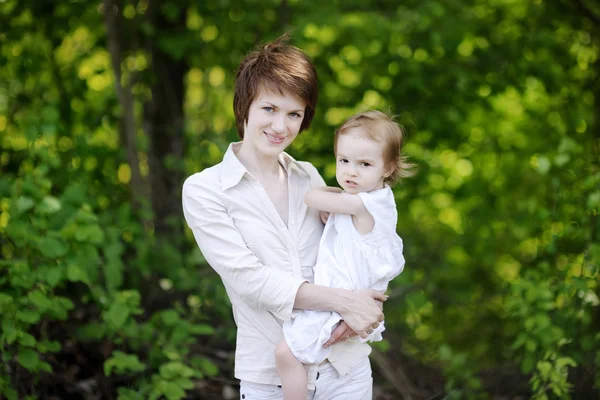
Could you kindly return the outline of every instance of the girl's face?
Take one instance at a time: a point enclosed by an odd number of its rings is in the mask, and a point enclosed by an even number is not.
[[[298,97],[286,92],[282,94],[265,90],[261,90],[255,100],[250,104],[247,122],[245,128],[243,141],[251,146],[253,150],[266,157],[276,157],[295,139],[300,129],[304,116],[306,104]]]
[[[338,136],[337,143],[336,166],[336,177],[339,184],[346,192],[351,193],[367,192],[383,188],[384,179],[390,175],[390,171],[387,170],[383,157],[384,143],[371,138],[364,132],[362,128],[353,128]]]

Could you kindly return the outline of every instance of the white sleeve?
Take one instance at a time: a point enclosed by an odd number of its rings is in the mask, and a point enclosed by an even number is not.
[[[396,243],[383,247],[373,249],[371,252],[364,252],[365,264],[369,267],[368,270],[373,272],[371,277],[370,288],[383,292],[387,289],[389,282],[397,276],[403,271],[405,263],[403,252],[402,240],[398,236],[398,240]]]
[[[272,312],[275,316],[284,321],[290,319],[297,291],[304,280],[282,270],[265,265],[248,249],[244,240],[227,212],[226,208],[214,190],[205,186],[208,185],[196,176],[192,176],[184,182],[182,199],[184,215],[187,223],[191,229],[198,245],[205,258],[211,266],[230,287],[247,303],[253,307],[266,310]]]

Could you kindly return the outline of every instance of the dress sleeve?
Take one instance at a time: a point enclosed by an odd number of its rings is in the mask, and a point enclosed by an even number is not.
[[[283,321],[290,319],[297,291],[304,280],[279,269],[264,265],[247,247],[243,238],[228,215],[226,207],[220,197],[220,190],[196,175],[187,179],[184,184],[182,197],[184,216],[204,257],[227,285],[244,301],[252,307],[269,311]]]
[[[397,237],[397,241],[384,247],[372,248],[368,251],[362,251],[364,265],[368,266],[368,270],[371,271],[370,282],[369,287],[384,293],[387,289],[389,282],[399,275],[404,270],[405,260],[403,254],[403,246],[401,237]]]

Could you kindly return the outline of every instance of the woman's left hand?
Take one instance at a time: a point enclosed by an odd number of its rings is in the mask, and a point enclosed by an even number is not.
[[[324,349],[334,344],[348,339],[358,334],[355,332],[342,320],[338,326],[333,330],[329,339],[323,346]]]
[[[333,330],[329,339],[323,346],[323,348],[326,348],[341,341],[344,341],[350,338],[359,335],[354,331],[342,320],[338,326]],[[377,301],[381,308],[383,311],[383,302]]]

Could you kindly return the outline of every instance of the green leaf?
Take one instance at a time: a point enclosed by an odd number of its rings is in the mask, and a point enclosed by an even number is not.
[[[43,266],[38,266],[38,276],[40,280],[48,283],[50,287],[55,287],[63,278],[63,270],[62,266],[56,265],[47,265]]]
[[[541,361],[537,363],[537,368],[544,379],[545,379],[549,376],[552,366],[549,361]]]
[[[195,324],[190,327],[190,331],[192,334],[199,335],[212,335],[216,332],[212,326],[205,324]]]
[[[453,358],[453,354],[451,349],[448,345],[444,344],[445,345],[440,346],[439,353],[440,359],[444,361],[448,361]]]
[[[538,172],[539,172],[544,175],[548,173],[550,169],[551,165],[550,161],[547,157],[543,156],[538,157],[538,164],[537,168]]]
[[[574,367],[578,366],[577,365],[576,361],[573,359],[569,357],[560,357],[556,360],[556,364],[558,368],[563,368],[567,366]]]
[[[29,292],[28,297],[31,303],[37,307],[41,312],[43,312],[47,310],[51,307],[51,303],[49,299],[45,294],[38,290]]]
[[[91,283],[86,271],[79,266],[73,263],[70,263],[67,268],[67,277],[69,281],[73,282],[77,282],[79,281],[87,284]]]
[[[98,340],[103,338],[106,334],[107,327],[106,324],[95,323],[93,324],[88,324],[81,327],[77,330],[78,336],[85,340]]]
[[[117,400],[143,400],[144,398],[143,394],[138,391],[122,387],[120,387],[116,390],[118,390],[118,395]]]
[[[30,371],[35,372],[37,369],[39,361],[38,354],[34,350],[27,348],[23,348],[19,350],[17,358],[20,364],[26,369]]]
[[[56,302],[58,302],[59,306],[64,309],[70,311],[68,310],[73,310],[75,306],[71,300],[65,297],[57,296],[55,299]]]
[[[188,366],[180,362],[170,362],[163,365],[159,368],[159,372],[162,378],[167,380],[171,380],[182,377],[185,378],[189,378],[195,376],[194,370]]]
[[[127,354],[120,351],[114,351],[111,357],[106,360],[104,364],[104,373],[107,377],[111,375],[114,370],[117,374],[122,375],[122,374],[140,372],[145,369],[145,364],[140,361],[137,355],[133,354]]]
[[[20,196],[16,201],[16,210],[18,214],[20,214],[29,210],[33,207],[35,203],[34,202],[31,198],[23,196]]]
[[[75,239],[80,242],[87,242],[99,245],[104,242],[104,233],[98,225],[85,225],[83,226],[79,226],[75,233]]]
[[[38,312],[33,310],[25,309],[17,311],[16,316],[18,320],[25,322],[29,324],[35,324],[40,321],[41,314]]]
[[[43,341],[38,341],[36,347],[39,352],[42,353],[50,352],[53,353],[60,351],[61,347],[60,343],[56,341],[42,340]]]
[[[1,331],[5,342],[10,345],[11,344],[17,339],[17,336],[19,332],[20,331],[16,329],[15,322],[11,319],[6,319],[2,320],[2,327]]]
[[[16,391],[11,387],[3,387],[1,391],[0,392],[1,393],[5,396],[7,400],[18,400],[18,395]]]
[[[19,332],[18,337],[18,341],[22,346],[27,347],[35,347],[36,343],[36,339],[31,335],[25,332]]]
[[[180,387],[175,383],[171,382],[164,382],[164,384],[162,388],[162,392],[168,400],[179,400],[185,397],[185,390]]]
[[[105,319],[110,325],[114,329],[118,329],[122,327],[129,316],[130,312],[129,308],[125,305],[119,302],[112,304],[109,309],[105,314]]]
[[[218,375],[219,371],[218,367],[211,361],[204,357],[193,356],[190,362],[194,368],[198,369],[203,372],[207,376],[214,376]]]
[[[37,209],[41,214],[53,214],[61,210],[61,204],[60,200],[55,197],[51,196],[47,196],[42,199],[41,203],[38,204]]]
[[[0,307],[4,308],[7,305],[12,303],[13,301],[12,297],[3,293],[0,293]]]
[[[194,387],[194,383],[189,379],[183,378],[179,378],[172,381],[173,383],[186,390],[193,389]]]
[[[63,242],[51,237],[43,237],[38,244],[38,248],[43,255],[48,258],[55,258],[63,256],[68,252],[68,246]]]
[[[181,320],[180,319],[180,318],[176,311],[172,310],[166,310],[161,313],[161,315],[163,322],[166,326],[172,326]]]
[[[47,362],[41,361],[38,363],[38,367],[37,367],[39,371],[43,371],[48,373],[52,373],[52,369],[50,365]]]
[[[110,261],[105,264],[103,270],[107,288],[111,292],[116,290],[120,288],[122,284],[122,273],[123,265],[120,259],[115,259],[117,260]]]
[[[534,360],[532,356],[528,355],[527,354],[521,364],[522,368],[522,371],[525,373],[530,373],[533,368],[534,364]]]

